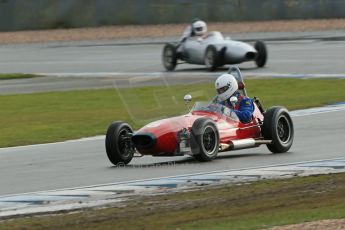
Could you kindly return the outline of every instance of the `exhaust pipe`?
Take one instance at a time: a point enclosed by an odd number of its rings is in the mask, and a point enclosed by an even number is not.
[[[249,148],[256,147],[262,144],[269,144],[273,142],[270,140],[256,140],[252,138],[247,138],[249,139],[235,140],[229,142],[231,143],[227,144],[222,144],[220,145],[220,149],[221,151],[228,150],[235,150]]]

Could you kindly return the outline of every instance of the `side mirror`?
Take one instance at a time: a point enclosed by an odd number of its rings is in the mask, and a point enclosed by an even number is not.
[[[242,82],[238,82],[238,88],[239,90],[243,90],[245,88],[245,84]]]
[[[184,100],[186,104],[191,102],[192,100],[192,96],[189,94],[188,94],[184,96]]]
[[[230,98],[230,102],[233,104],[236,104],[238,102],[238,98],[234,96]]]

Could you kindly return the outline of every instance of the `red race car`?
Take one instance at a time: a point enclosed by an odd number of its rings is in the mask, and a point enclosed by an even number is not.
[[[119,121],[111,123],[107,131],[105,143],[107,155],[109,159],[114,165],[123,164],[128,164],[132,159],[136,152],[142,155],[163,156],[181,156],[186,154],[191,155],[200,161],[210,161],[216,157],[218,152],[257,147],[265,143],[272,153],[280,153],[287,152],[292,145],[294,136],[294,130],[292,120],[287,109],[279,106],[272,107],[265,111],[259,100],[254,96],[254,103],[255,109],[251,121],[245,124],[240,122],[234,111],[224,106],[214,102],[203,103],[198,101],[193,107],[188,114],[180,116],[156,121],[148,124],[134,133],[132,129],[127,123]],[[236,67],[231,67],[229,73],[235,76],[239,84],[239,89],[243,95],[247,96],[240,70]],[[184,99],[188,104],[191,100],[191,95],[186,95]]]

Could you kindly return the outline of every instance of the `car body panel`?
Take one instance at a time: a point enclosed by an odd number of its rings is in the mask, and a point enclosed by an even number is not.
[[[143,155],[166,156],[178,155],[178,132],[184,129],[191,131],[194,121],[199,118],[206,117],[211,119],[215,122],[219,132],[220,139],[220,143],[227,144],[233,140],[239,140],[249,138],[257,139],[261,137],[261,129],[257,126],[258,122],[263,120],[263,116],[255,104],[255,110],[251,122],[244,124],[240,122],[234,112],[229,109],[222,113],[196,110],[184,115],[156,121],[148,124],[137,131],[134,135],[153,135],[155,138],[155,144],[149,147],[143,148],[136,146],[137,151]]]
[[[203,65],[206,51],[207,47],[211,45],[215,46],[219,53],[221,51],[222,59],[224,64],[237,64],[246,61],[251,61],[255,59],[257,52],[254,47],[246,43],[238,41],[231,40],[230,38],[224,38],[220,32],[210,32],[208,36],[204,39],[199,37],[189,37],[181,44],[181,48],[178,50],[185,61],[191,64],[198,64]],[[248,58],[248,53],[252,53],[251,58]]]

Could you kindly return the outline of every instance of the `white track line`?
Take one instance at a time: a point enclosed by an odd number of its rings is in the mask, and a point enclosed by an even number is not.
[[[183,175],[156,178],[98,185],[37,192],[0,196],[0,217],[9,217],[40,213],[41,214],[46,214],[64,210],[66,211],[79,210],[85,208],[98,207],[123,201],[129,200],[136,196],[156,195],[172,191],[176,192],[191,189],[200,188],[201,185],[233,184],[258,181],[260,180],[292,178],[298,176],[306,176],[345,172],[345,158],[335,158],[331,159],[298,162],[286,164],[280,164],[258,167],[216,171]]]
[[[62,77],[60,78],[67,77],[91,77],[89,78],[98,77],[108,77],[110,78],[120,76],[143,76],[141,77],[150,76],[186,76],[184,75],[193,76],[218,76],[221,74],[218,72],[211,72],[213,73],[207,72],[103,72],[91,73],[37,73],[35,74],[45,76]],[[313,78],[345,78],[345,74],[303,74],[297,73],[293,74],[281,73],[264,73],[248,72],[244,72],[245,77],[251,78],[254,77],[262,78],[260,77],[267,78],[302,78],[306,79]]]
[[[275,167],[288,166],[302,164],[310,163],[314,163],[326,161],[330,161],[345,160],[345,157],[341,157],[337,158],[328,158],[319,160],[299,161],[291,163],[286,163],[267,165],[263,166],[247,167],[238,169],[218,170],[205,172],[186,174],[177,175],[171,176],[159,177],[155,177],[147,179],[132,180],[119,182],[101,184],[97,184],[85,186],[76,187],[72,187],[60,189],[51,190],[47,190],[32,192],[24,193],[12,194],[4,195],[0,196],[0,198],[10,197],[14,196],[23,195],[30,195],[40,193],[56,192],[68,190],[86,189],[91,188],[103,186],[119,185],[131,183],[145,182],[155,180],[169,179],[173,178],[182,177],[186,177],[202,175],[209,174],[226,172],[239,171],[258,169],[261,169],[271,167]]]

